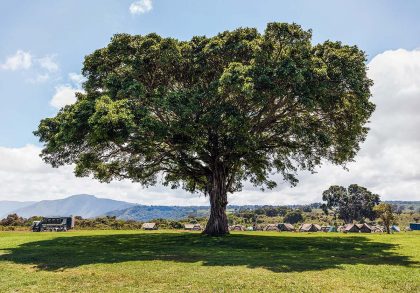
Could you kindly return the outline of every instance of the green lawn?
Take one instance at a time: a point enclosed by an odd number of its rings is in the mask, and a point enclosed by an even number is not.
[[[221,238],[209,238],[196,233],[187,233],[172,231],[143,232],[137,231],[75,231],[61,233],[0,232],[0,292],[286,292],[420,292],[420,233],[414,232],[389,235],[358,234],[348,235],[333,233],[242,232]]]

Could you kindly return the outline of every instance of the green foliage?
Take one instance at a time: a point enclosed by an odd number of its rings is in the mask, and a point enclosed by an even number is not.
[[[364,187],[359,186],[356,184],[352,184],[347,189],[340,186],[332,186],[327,190],[323,192],[323,199],[327,203],[322,205],[323,212],[328,213],[328,210],[332,210],[337,214],[339,218],[345,221],[345,223],[350,223],[357,220],[359,222],[364,220],[364,218],[369,218],[370,220],[374,220],[376,215],[373,210],[374,206],[378,204],[380,200],[378,195],[372,193]]]
[[[304,212],[308,212],[308,213],[312,212],[312,208],[310,206],[306,206],[304,207],[303,207],[302,211]]]
[[[107,216],[105,217],[99,217],[92,219],[88,219],[76,218],[75,229],[82,230],[92,230],[96,229],[103,230],[118,230],[137,229],[141,229],[142,222],[133,221],[127,220],[129,221],[115,219],[116,217]]]
[[[8,216],[0,221],[0,225],[3,226],[23,226],[25,222],[25,220],[21,217],[20,217],[16,214],[9,214]]]
[[[278,215],[279,213],[277,209],[275,208],[269,208],[267,209],[266,210],[266,216],[271,217],[279,216]]]
[[[107,215],[112,216],[116,216],[121,219],[131,219],[144,222],[149,221],[153,219],[159,218],[163,218],[173,220],[179,220],[184,219],[188,217],[207,217],[209,214],[209,206],[192,206],[188,207],[178,206],[153,206],[137,205],[126,209],[114,211],[107,213]]]
[[[67,164],[75,164],[75,175],[80,176],[92,176],[106,183],[113,179],[128,179],[148,186],[156,183],[158,174],[164,174],[163,183],[175,188],[181,184],[185,190],[209,193],[217,184],[219,193],[239,191],[245,179],[256,185],[271,188],[277,184],[269,179],[271,172],[278,172],[293,185],[297,184],[296,173],[299,169],[312,171],[323,159],[341,165],[352,160],[359,149],[359,144],[365,139],[368,129],[365,125],[375,108],[369,100],[371,82],[366,75],[365,54],[355,46],[329,41],[315,45],[311,44],[311,31],[305,31],[297,24],[269,23],[263,34],[252,28],[244,28],[223,32],[213,37],[194,37],[189,41],[164,38],[156,34],[141,35],[116,34],[105,48],[97,50],[85,58],[83,72],[87,80],[83,86],[85,93],[77,94],[77,102],[61,109],[55,117],[43,119],[35,133],[44,144],[42,158],[55,167]]]
[[[284,222],[287,223],[293,224],[301,222],[303,222],[304,219],[301,211],[299,210],[295,210],[287,213],[284,218]]]
[[[31,217],[27,219],[19,216],[16,214],[9,214],[8,216],[0,221],[0,226],[17,227],[27,227],[31,226],[34,221],[38,221],[42,219],[42,217],[36,216]]]
[[[26,231],[28,230],[30,226],[32,226],[33,222],[42,219],[42,217],[37,216],[31,217],[27,219],[21,217],[16,214],[9,214],[9,215],[1,220],[0,221],[0,231]]]
[[[395,219],[395,217],[393,213],[392,205],[388,203],[381,203],[374,207],[374,213],[375,211],[377,216],[381,219],[383,223],[386,228],[388,234],[390,234],[390,227]]]

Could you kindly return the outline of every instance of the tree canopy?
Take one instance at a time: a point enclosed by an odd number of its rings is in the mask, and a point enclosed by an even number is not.
[[[289,211],[285,216],[283,220],[286,223],[294,224],[299,222],[303,222],[304,219],[301,211],[299,210],[295,210],[293,211]]]
[[[343,220],[347,223],[351,223],[354,221],[360,221],[366,218],[373,220],[375,219],[376,215],[373,209],[378,204],[380,200],[378,195],[371,192],[364,187],[359,186],[356,184],[352,184],[347,189],[341,186],[332,186],[327,190],[323,192],[323,200],[327,202],[321,206],[325,213],[328,213],[328,210],[332,210],[337,213],[339,218]]]
[[[311,42],[311,31],[305,31],[297,24],[269,23],[263,34],[252,28],[240,28],[233,31],[226,31],[212,37],[198,36],[186,42],[153,34],[143,35],[116,34],[107,47],[95,51],[84,59],[83,74],[87,79],[83,86],[84,93],[77,93],[77,103],[63,107],[55,117],[43,119],[35,133],[44,144],[41,158],[55,167],[67,164],[75,164],[75,176],[91,176],[105,182],[113,180],[129,179],[147,186],[155,184],[161,177],[163,183],[174,188],[181,187],[190,192],[201,192],[209,196],[212,209],[206,233],[216,235],[228,233],[225,211],[228,193],[240,191],[245,180],[263,188],[272,188],[276,186],[270,175],[274,173],[282,173],[284,179],[294,185],[298,182],[296,175],[297,170],[313,170],[323,159],[342,166],[354,158],[368,131],[366,124],[375,107],[369,99],[371,82],[366,75],[365,54],[355,46],[329,41],[314,46]]]
[[[377,217],[378,217],[382,220],[387,232],[387,234],[390,234],[391,229],[390,229],[392,224],[395,219],[395,217],[393,213],[393,209],[391,205],[387,203],[381,203],[374,207],[374,212],[375,212]]]

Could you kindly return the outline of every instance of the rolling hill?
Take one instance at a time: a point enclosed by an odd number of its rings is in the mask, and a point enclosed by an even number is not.
[[[35,203],[34,201],[27,201],[23,202],[19,201],[0,201],[0,218],[3,218],[12,212],[18,209],[20,209],[31,205]]]

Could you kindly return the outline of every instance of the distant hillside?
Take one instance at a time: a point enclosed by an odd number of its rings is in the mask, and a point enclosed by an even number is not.
[[[209,212],[209,206],[190,206],[186,207],[180,206],[155,206],[137,205],[126,209],[112,211],[105,214],[108,216],[115,216],[120,219],[128,220],[145,221],[149,221],[153,219],[161,218],[165,219],[174,220],[184,219],[189,216],[200,217],[208,216]]]
[[[65,216],[74,215],[81,216],[84,218],[88,218],[100,216],[110,211],[125,209],[133,206],[136,204],[120,201],[112,200],[110,199],[98,198],[92,195],[81,194],[83,195],[74,195],[63,199],[53,200],[46,200],[38,202],[22,208],[16,209],[14,212],[20,216],[26,218],[37,215],[38,216]]]
[[[26,207],[35,203],[36,202],[30,201],[25,202],[15,201],[0,201],[0,219],[3,218],[14,211],[18,209]]]
[[[20,216],[27,218],[33,216],[61,216],[76,215],[85,218],[90,218],[107,215],[108,216],[115,216],[120,219],[142,221],[149,221],[153,219],[161,218],[171,220],[177,220],[186,218],[190,216],[199,217],[207,217],[209,214],[209,206],[152,206],[142,205],[102,198],[98,198],[92,195],[80,194],[82,195],[74,195],[63,199],[55,200],[47,200],[35,202],[0,201],[0,219],[11,213],[16,213]],[[420,201],[387,201],[387,202],[403,207],[408,210],[417,210],[420,206]],[[226,209],[231,212],[248,209],[253,210],[268,205],[231,205]],[[318,207],[321,203],[314,203],[310,205],[286,205],[290,208],[301,208],[305,206]]]
[[[158,206],[136,205],[125,209],[112,211],[105,214],[108,216],[115,216],[119,219],[127,220],[144,221],[161,218],[171,220],[178,220],[187,218],[188,216],[201,217],[207,217],[209,214],[209,206]],[[231,212],[246,209],[253,210],[268,205],[231,205],[226,208]],[[300,208],[306,206],[310,206],[315,208],[321,204],[319,203],[314,203],[309,205],[285,205],[290,208]],[[403,205],[416,205],[420,204],[420,201],[398,201],[398,204]],[[389,202],[393,204],[397,202]]]
[[[402,207],[406,210],[420,210],[420,201],[384,201],[386,202],[393,205],[397,206]]]

